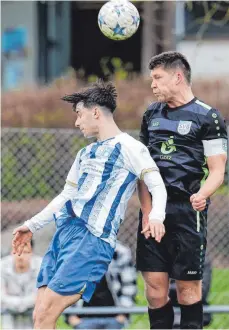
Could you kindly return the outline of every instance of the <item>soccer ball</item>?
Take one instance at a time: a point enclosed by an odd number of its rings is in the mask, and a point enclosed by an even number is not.
[[[124,40],[131,37],[137,30],[139,25],[140,19],[139,13],[136,7],[132,3],[127,0],[111,0],[103,5],[99,12],[98,17],[98,24],[100,29],[105,36],[111,39],[116,40]]]

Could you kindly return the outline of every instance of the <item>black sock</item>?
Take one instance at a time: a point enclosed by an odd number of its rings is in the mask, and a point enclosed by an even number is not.
[[[174,320],[174,313],[172,304],[170,300],[169,300],[167,304],[161,308],[153,309],[148,308],[149,319],[150,323],[150,329],[172,329]]]
[[[180,328],[183,329],[202,329],[203,327],[203,308],[202,301],[200,301],[191,305],[181,305],[180,303],[181,313],[181,319]]]

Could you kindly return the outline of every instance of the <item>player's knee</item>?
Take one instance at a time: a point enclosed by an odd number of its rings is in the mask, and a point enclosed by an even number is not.
[[[199,284],[193,284],[195,283],[189,284],[188,283],[184,285],[179,285],[177,288],[177,296],[179,304],[186,305],[193,304],[201,300],[201,286],[200,288]]]
[[[49,321],[54,319],[55,317],[55,313],[53,313],[53,308],[51,308],[51,305],[47,306],[47,305],[40,304],[35,313],[35,318],[34,322],[36,329],[40,325],[44,323],[46,323],[47,319]]]
[[[40,305],[36,310],[34,314],[34,320],[35,328],[39,327],[39,325],[43,323],[46,319],[47,318],[47,314],[45,308],[41,303]]]
[[[168,297],[168,292],[166,288],[158,283],[154,283],[152,286],[146,285],[145,292],[146,298],[148,302],[150,308],[158,308],[163,306],[167,303]]]
[[[161,292],[154,292],[150,291],[150,292],[146,290],[146,298],[150,309],[151,308],[159,308],[163,306],[167,303],[168,299],[168,295]]]
[[[162,285],[160,284],[162,283],[156,283],[149,285],[147,283],[145,290],[147,295],[148,295],[156,297],[161,297],[167,295],[168,291],[167,292],[167,288],[166,288]]]

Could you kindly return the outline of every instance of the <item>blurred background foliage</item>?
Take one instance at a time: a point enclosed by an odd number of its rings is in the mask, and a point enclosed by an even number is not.
[[[72,93],[87,86],[97,80],[97,76],[93,75],[85,78],[83,70],[76,71],[69,69],[67,74],[57,79],[50,85],[30,89],[5,92],[2,96],[2,127],[25,127],[48,128],[74,128],[74,114],[72,113],[70,105],[60,100],[63,95]],[[101,67],[107,80],[112,80],[117,88],[118,94],[118,106],[115,114],[115,118],[119,126],[123,129],[139,129],[142,115],[150,103],[154,101],[153,95],[150,86],[151,83],[150,78],[146,78],[137,74],[132,71],[131,63],[125,63],[119,58],[103,58],[101,61]],[[229,120],[228,102],[229,96],[228,90],[229,86],[229,76],[228,78],[216,80],[201,80],[193,81],[193,87],[195,95],[206,102],[219,109],[227,120]]]

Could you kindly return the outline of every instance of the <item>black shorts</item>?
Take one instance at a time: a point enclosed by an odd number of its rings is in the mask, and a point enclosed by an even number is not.
[[[190,202],[179,202],[168,202],[166,210],[166,218],[164,223],[166,232],[160,243],[156,242],[154,238],[146,239],[142,233],[141,235],[142,225],[142,216],[140,211],[140,219],[138,233],[136,259],[137,269],[144,272],[167,272],[171,278],[178,280],[200,280],[203,276],[203,271],[206,249],[206,243],[207,231],[206,227],[207,223],[207,209],[201,212],[198,212],[193,209]]]

